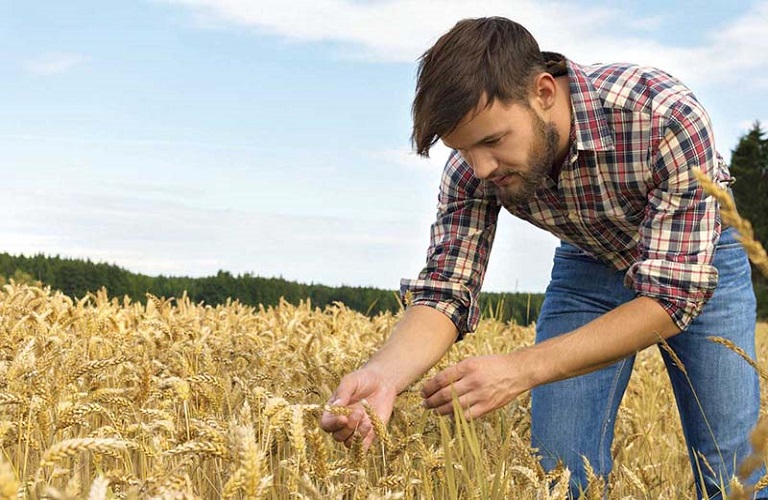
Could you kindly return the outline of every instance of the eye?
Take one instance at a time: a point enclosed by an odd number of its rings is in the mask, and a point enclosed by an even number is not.
[[[487,139],[482,142],[482,144],[488,146],[492,146],[497,144],[501,141],[502,137],[500,135],[499,137]]]

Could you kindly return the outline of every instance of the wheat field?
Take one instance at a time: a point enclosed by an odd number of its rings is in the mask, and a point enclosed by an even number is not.
[[[10,283],[0,293],[0,498],[393,498],[563,498],[569,471],[542,472],[529,446],[529,400],[524,397],[505,408],[473,422],[440,418],[421,408],[418,384],[398,398],[391,423],[367,453],[359,444],[347,450],[317,428],[319,416],[340,378],[360,365],[385,340],[398,315],[386,314],[370,319],[339,304],[322,310],[308,304],[253,308],[234,301],[217,307],[191,303],[187,298],[165,299],[150,296],[147,305],[111,298],[103,290],[76,301],[51,289]],[[656,348],[639,354],[635,371],[617,420],[615,469],[608,485],[610,498],[687,498],[695,491],[671,390]],[[435,371],[468,355],[507,351],[532,342],[533,330],[486,318],[476,333],[454,347]],[[757,336],[761,365],[768,355],[768,325],[761,324]],[[593,477],[594,492],[602,485]]]

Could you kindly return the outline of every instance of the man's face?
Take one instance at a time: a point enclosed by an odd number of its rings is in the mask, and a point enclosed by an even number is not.
[[[554,124],[544,122],[534,109],[520,104],[513,104],[496,101],[490,107],[483,106],[479,113],[474,111],[464,117],[454,131],[442,138],[447,147],[458,150],[473,169],[476,177],[493,182],[500,201],[507,206],[519,204],[530,200],[534,194],[543,184],[545,179],[552,169],[556,157],[559,134]]]

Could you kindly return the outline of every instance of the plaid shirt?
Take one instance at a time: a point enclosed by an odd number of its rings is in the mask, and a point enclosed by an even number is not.
[[[697,167],[724,186],[731,181],[727,166],[715,149],[713,134],[708,115],[687,86],[658,69],[623,64],[583,66],[567,61],[572,108],[571,149],[557,180],[548,179],[529,202],[504,208],[510,213],[548,231],[617,270],[625,272],[625,285],[640,295],[656,298],[681,330],[686,328],[711,296],[718,282],[718,272],[710,263],[722,228],[716,199],[705,194],[690,170]],[[496,229],[496,222],[501,206],[492,183],[478,179],[458,152],[451,152],[441,180],[437,218],[432,226],[426,266],[415,280],[401,281],[401,297],[410,290],[412,304],[430,305],[450,317],[461,335],[475,330],[479,317],[478,298]]]

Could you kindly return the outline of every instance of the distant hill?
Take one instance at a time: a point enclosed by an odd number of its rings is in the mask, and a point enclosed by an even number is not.
[[[150,276],[131,272],[116,265],[40,254],[28,257],[23,255],[14,256],[7,253],[0,253],[0,277],[13,278],[17,281],[39,281],[72,297],[80,297],[104,287],[112,297],[128,296],[134,301],[145,302],[147,292],[159,297],[180,297],[185,291],[193,302],[217,305],[231,298],[252,306],[276,306],[281,297],[293,304],[310,298],[312,304],[322,308],[335,302],[341,302],[353,309],[372,316],[384,311],[396,312],[401,308],[395,291],[375,288],[346,286],[334,287],[316,284],[305,284],[278,278],[267,278],[244,274],[235,276],[224,270],[213,276],[195,278],[166,276]],[[512,321],[526,326],[536,319],[543,300],[543,294],[514,293],[481,293],[480,306],[483,314],[504,321]]]

